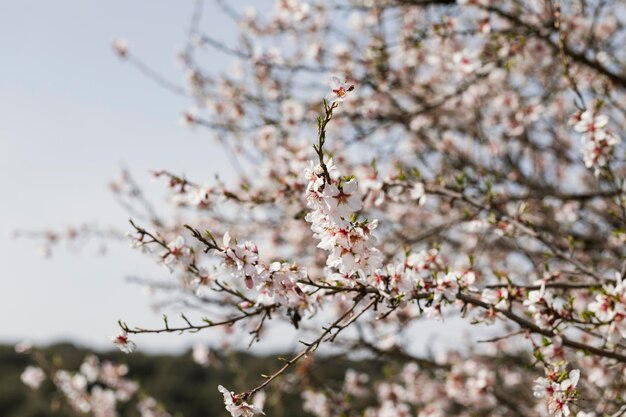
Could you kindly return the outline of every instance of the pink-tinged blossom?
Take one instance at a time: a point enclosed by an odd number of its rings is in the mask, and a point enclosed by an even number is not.
[[[523,302],[523,304],[531,314],[535,323],[541,326],[549,325],[554,309],[558,308],[560,303],[562,305],[562,299],[555,298],[551,292],[545,288],[545,281],[541,281],[541,286],[539,290],[534,290],[529,292],[527,297]]]
[[[607,343],[611,346],[615,346],[622,338],[626,338],[626,286],[622,278],[621,273],[616,272],[616,278],[614,283],[606,284],[602,287],[602,292],[596,295],[595,300],[588,305],[588,310],[593,313],[598,320],[603,324],[599,329],[606,337]]]
[[[507,308],[508,304],[508,298],[509,296],[507,288],[498,288],[496,289],[488,289],[483,291],[482,296],[483,300],[495,306],[495,308],[502,309]]]
[[[29,341],[23,341],[17,344],[16,344],[14,348],[16,353],[24,354],[26,353],[30,353],[33,347],[31,342]]]
[[[137,403],[137,409],[139,412],[141,417],[171,417],[171,415],[165,411],[161,405],[152,397],[146,397]]]
[[[242,244],[231,244],[231,236],[227,231],[223,238],[223,251],[217,252],[224,260],[223,266],[232,276],[244,279],[246,288],[253,289],[257,275],[257,267],[259,259],[258,252],[258,248],[254,242],[247,241]]]
[[[557,370],[546,371],[547,373],[546,377],[539,377],[534,381],[533,394],[536,398],[541,398],[546,401],[549,414],[556,417],[566,417],[570,415],[570,405],[575,402],[577,395],[577,391],[576,387],[580,378],[580,371],[576,369],[569,372],[569,374],[565,377]]]
[[[211,356],[209,348],[203,344],[197,344],[193,346],[192,353],[192,358],[194,362],[202,366],[209,366]]]
[[[113,337],[112,341],[122,352],[127,353],[132,353],[136,348],[136,344],[129,339],[126,331],[122,330],[117,336]]]
[[[252,417],[256,414],[265,414],[263,411],[257,408],[253,405],[251,405],[244,401],[238,399],[235,394],[219,384],[218,389],[224,396],[224,402],[226,410],[230,413],[232,417]]]
[[[125,58],[128,52],[128,44],[126,40],[122,39],[117,39],[112,42],[112,47],[115,53],[121,58]]]
[[[558,385],[553,382],[550,378],[540,377],[534,380],[533,395],[537,398],[544,398],[552,396],[557,389]]]
[[[185,239],[181,236],[177,236],[174,240],[168,243],[167,246],[168,251],[162,256],[163,262],[167,267],[171,269],[172,265],[179,263],[184,266],[188,265],[192,260],[192,252],[190,247],[185,244]]]
[[[330,252],[326,264],[347,277],[357,274],[357,278],[364,280],[382,266],[382,256],[375,246],[376,241],[372,233],[379,223],[375,220],[359,222],[352,218],[362,206],[361,197],[357,194],[358,186],[356,179],[351,179],[341,182],[336,180],[331,177],[330,182],[325,178],[314,173],[322,171],[318,165],[305,170],[305,176],[309,182],[306,193],[307,205],[311,210],[304,218],[311,224],[311,229],[314,233],[314,237],[320,241],[317,247]]]
[[[452,58],[453,63],[456,69],[465,74],[469,74],[474,72],[480,67],[480,63],[477,58],[477,52],[464,50],[454,54]]]
[[[117,417],[118,415],[116,410],[117,402],[116,396],[114,390],[103,388],[99,386],[94,386],[91,391],[91,407],[94,417]]]
[[[299,282],[306,278],[306,270],[287,263],[273,262],[263,275],[265,278],[259,286],[260,296],[257,301],[258,304],[265,304],[278,303],[287,307],[298,310],[302,310],[309,307],[308,305],[309,301]]]
[[[424,310],[426,317],[430,319],[443,320],[442,314],[441,312],[442,306],[440,302],[433,302],[433,303],[426,307]]]
[[[606,129],[608,122],[608,117],[591,110],[585,110],[583,113],[578,112],[572,117],[571,122],[574,126],[574,130],[582,134],[581,139],[584,165],[588,168],[593,168],[595,175],[599,175],[601,169],[607,166],[612,156],[613,148],[621,141],[619,137]]]
[[[544,360],[548,363],[554,364],[558,363],[564,359],[565,352],[562,343],[562,338],[559,336],[555,336],[550,344],[539,349],[542,355]]]
[[[334,184],[327,184],[322,193],[323,202],[327,205],[327,211],[333,218],[336,222],[346,225],[346,220],[350,215],[352,213],[361,209],[362,205],[360,197],[355,192],[357,189],[357,184],[355,180],[351,180],[342,184],[344,186],[340,189]]]
[[[595,300],[595,301],[589,304],[589,311],[593,312],[596,317],[601,321],[608,322],[613,319],[615,314],[614,307],[614,299],[610,295],[604,294],[597,294]]]
[[[291,99],[289,99],[282,102],[281,107],[281,112],[283,124],[286,129],[291,129],[297,127],[298,125],[303,119],[305,112],[303,105],[298,101]]]
[[[85,376],[80,373],[74,374],[64,370],[58,370],[54,376],[54,382],[55,384],[67,398],[72,408],[82,413],[87,413],[92,411],[92,407],[89,393],[87,392],[88,382]]]
[[[33,366],[27,366],[20,376],[21,381],[27,386],[33,390],[37,390],[46,378],[44,371],[41,368]]]
[[[566,417],[570,415],[570,411],[568,403],[566,398],[564,394],[560,392],[558,392],[553,395],[552,399],[548,402],[548,412],[555,417]]]
[[[569,372],[568,378],[561,382],[560,387],[561,390],[570,393],[574,393],[580,378],[580,370],[575,369]]]
[[[301,396],[303,400],[303,410],[312,414],[317,417],[330,417],[331,413],[332,405],[327,396],[323,393],[319,392],[315,392],[311,390],[306,390],[302,392]]]
[[[307,186],[306,190],[307,194],[310,192],[316,193],[320,192],[325,182],[323,174],[323,169],[319,164],[315,164],[313,161],[309,161],[309,165],[304,171],[304,176],[307,181]],[[337,170],[331,158],[326,164],[327,170],[331,176]]]
[[[233,278],[243,283],[250,296],[255,302],[247,302],[239,306],[246,309],[253,305],[266,306],[277,304],[296,311],[302,312],[306,310],[315,311],[315,301],[304,292],[301,282],[307,279],[306,269],[294,264],[282,262],[275,262],[268,264],[260,261],[257,246],[250,241],[243,244],[232,244],[229,232],[224,235],[222,248],[213,252],[223,259],[221,267],[223,271]]]
[[[83,362],[80,367],[80,371],[87,379],[91,383],[95,382],[98,378],[100,374],[100,364],[99,360],[96,356],[92,355],[88,355]]]
[[[343,82],[336,76],[332,76],[329,83],[331,91],[326,97],[328,101],[332,103],[344,101],[348,93],[354,89],[354,85],[348,84],[347,82]]]
[[[529,307],[529,311],[534,312],[538,311],[535,306],[538,304],[549,304],[552,300],[552,294],[546,291],[545,286],[545,282],[543,282],[539,290],[533,290],[528,293],[527,299],[525,299],[523,304],[528,307]]]
[[[310,13],[310,5],[305,2],[297,0],[280,0],[275,2],[274,7],[274,17],[276,22],[282,26],[294,25],[302,22],[308,18]]]
[[[246,278],[246,285],[248,289],[252,288],[252,283],[250,278],[256,274],[256,265],[258,261],[258,248],[253,242],[247,241],[242,245],[236,245],[234,251],[234,259],[238,269],[243,272]]]
[[[495,382],[495,373],[483,364],[473,360],[468,360],[454,365],[448,375],[445,386],[447,395],[456,401],[466,406],[479,405],[495,404],[495,399],[491,393],[493,391]]]
[[[364,398],[368,395],[368,391],[366,385],[369,380],[369,376],[366,374],[357,372],[352,369],[348,369],[345,374],[344,380],[343,391],[347,393],[356,397]]]
[[[196,122],[197,120],[197,110],[195,109],[190,109],[181,114],[177,120],[178,125],[185,128],[192,128]]]
[[[210,197],[214,190],[210,187],[206,186],[202,187],[196,186],[190,189],[186,196],[187,202],[189,205],[201,208],[205,208],[209,206],[211,202]]]
[[[195,277],[191,282],[191,287],[194,291],[197,296],[201,296],[210,291],[210,286],[214,281],[213,277],[209,273],[205,268],[199,268],[199,269]]]
[[[594,134],[602,131],[604,127],[608,124],[608,117],[604,115],[600,115],[596,114],[592,111],[586,110],[578,117],[577,121],[574,126],[574,130],[578,132],[583,133]]]
[[[435,281],[434,295],[437,301],[444,299],[448,301],[455,301],[459,289],[458,280],[460,275],[456,272],[450,272],[442,276],[440,274]]]

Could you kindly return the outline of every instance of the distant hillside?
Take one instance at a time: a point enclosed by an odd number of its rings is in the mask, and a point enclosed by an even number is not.
[[[216,387],[221,384],[233,390],[250,388],[262,379],[260,375],[276,369],[280,364],[277,355],[258,357],[243,353],[233,353],[218,359],[218,365],[205,368],[193,362],[189,353],[178,356],[135,353],[128,355],[118,352],[95,352],[98,357],[129,365],[129,377],[140,382],[144,390],[163,403],[173,416],[188,417],[211,417],[228,416]],[[32,363],[29,355],[17,354],[12,346],[0,346],[0,417],[77,417],[66,409],[52,411],[50,402],[53,388],[49,382],[43,385],[39,392],[33,392],[21,383],[20,374],[26,366]],[[377,362],[358,363],[334,359],[331,364],[321,359],[313,363],[315,379],[332,385],[341,385],[345,370],[351,368],[381,372],[382,364]],[[62,363],[65,369],[76,370],[90,351],[67,344],[58,344],[42,349],[47,358],[54,358],[55,363]],[[298,395],[291,394],[268,400],[266,412],[271,417],[292,416],[306,416],[301,409],[301,402]],[[125,417],[137,416],[137,412],[131,407],[121,413]]]

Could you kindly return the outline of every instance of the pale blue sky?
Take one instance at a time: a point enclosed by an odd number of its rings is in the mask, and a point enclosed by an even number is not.
[[[126,275],[152,272],[163,277],[163,271],[124,244],[113,245],[108,257],[97,257],[95,246],[88,247],[79,255],[59,249],[51,260],[36,256],[34,242],[10,239],[13,229],[58,228],[87,221],[127,229],[127,214],[115,203],[106,185],[116,176],[121,161],[131,167],[136,177],[149,188],[161,191],[162,185],[151,184],[147,174],[150,169],[166,168],[195,177],[211,178],[216,169],[223,169],[221,151],[203,132],[186,130],[177,125],[179,115],[190,103],[160,88],[117,58],[111,51],[111,40],[120,37],[127,39],[133,51],[169,79],[180,82],[183,75],[174,58],[184,44],[193,5],[193,1],[137,0],[77,1],[0,1],[0,193],[0,261],[0,342],[15,341],[25,338],[46,342],[68,338],[94,346],[109,346],[109,337],[117,331],[116,321],[121,317],[133,323],[146,325],[157,321],[140,289],[123,282]],[[216,32],[231,33],[211,4],[207,4],[203,21]],[[152,340],[151,347],[158,350],[180,347],[181,339],[164,337]],[[225,64],[216,56],[215,68],[225,68]]]

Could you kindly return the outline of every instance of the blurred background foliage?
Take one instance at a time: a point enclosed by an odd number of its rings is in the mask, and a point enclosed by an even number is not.
[[[125,364],[129,367],[128,378],[139,382],[144,391],[162,403],[173,417],[207,417],[227,415],[217,386],[221,384],[236,392],[246,389],[262,380],[261,375],[270,373],[280,367],[282,354],[259,356],[241,352],[231,352],[215,355],[211,365],[204,367],[193,362],[190,351],[177,355],[150,355],[137,352],[130,355],[115,351],[94,353],[101,359]],[[13,346],[0,346],[0,417],[77,417],[78,415],[67,406],[50,381],[46,381],[38,391],[32,391],[21,382],[20,376],[26,366],[36,365],[30,355],[16,353]],[[394,371],[378,360],[358,361],[340,357],[326,358],[322,356],[304,362],[292,375],[288,375],[281,380],[283,390],[268,392],[265,409],[267,415],[275,417],[288,416],[308,416],[302,410],[302,402],[297,385],[304,377],[314,385],[320,385],[318,381],[324,381],[323,386],[328,389],[339,389],[343,383],[345,370],[352,369],[378,376]],[[63,343],[37,349],[57,367],[72,371],[77,371],[85,357],[93,352],[71,344]],[[119,409],[121,417],[139,416],[133,404]]]

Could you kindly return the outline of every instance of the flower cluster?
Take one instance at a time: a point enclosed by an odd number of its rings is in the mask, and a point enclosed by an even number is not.
[[[543,282],[538,290],[533,290],[528,292],[528,297],[522,302],[532,316],[536,324],[543,325],[547,325],[552,320],[553,312],[563,305],[564,300],[558,297],[555,297],[551,291],[545,287],[545,282]]]
[[[94,355],[87,355],[76,372],[57,368],[58,362],[47,363],[43,356],[38,355],[35,359],[39,362],[45,362],[44,367],[56,389],[76,413],[96,417],[119,417],[122,413],[117,410],[129,410],[128,405],[134,403],[140,417],[172,417],[155,399],[140,391],[138,383],[131,380],[127,377],[128,369],[127,365],[117,364],[107,360],[102,361]],[[22,374],[22,382],[34,390],[38,389],[47,376],[41,368],[33,366],[27,366]]]
[[[407,254],[404,259],[396,264],[392,263],[387,264],[384,268],[377,270],[370,280],[370,284],[383,291],[393,296],[400,295],[406,295],[419,288],[429,290],[435,287],[433,280],[436,274],[440,272],[444,274],[444,263],[440,256],[439,249],[432,248],[428,250],[423,250],[419,252]]]
[[[163,406],[156,401],[153,397],[147,396],[139,401],[137,405],[137,409],[139,412],[141,417],[171,417],[171,415],[165,410]]]
[[[259,275],[257,273],[257,269],[259,258],[257,245],[251,241],[247,241],[242,244],[235,242],[231,245],[231,238],[230,233],[226,232],[223,237],[223,249],[216,253],[223,258],[222,267],[230,273],[233,277],[243,279],[247,289],[252,289],[255,285],[255,278],[258,282]]]
[[[446,394],[458,402],[467,406],[472,405],[476,407],[486,407],[496,405],[496,400],[493,395],[495,380],[495,372],[483,364],[473,360],[467,360],[462,363],[458,363],[453,366],[447,377],[446,384]]]
[[[117,402],[128,402],[137,392],[138,388],[137,384],[125,378],[128,371],[127,367],[123,365],[118,365],[108,361],[100,362],[97,357],[91,355],[86,357],[78,372],[74,373],[64,370],[57,371],[54,376],[53,381],[75,411],[83,413],[93,412],[96,417],[117,417]]]
[[[235,279],[235,282],[243,282],[246,289],[256,291],[256,304],[267,306],[275,304],[281,305],[291,309],[302,311],[310,307],[309,299],[303,289],[307,276],[306,269],[286,262],[273,262],[268,265],[259,261],[258,246],[249,240],[243,243],[232,242],[230,234],[226,232],[223,238],[223,247],[214,251],[222,260],[221,268],[224,274]]]
[[[306,194],[307,206],[311,211],[306,215],[305,220],[310,223],[315,239],[319,240],[317,247],[330,252],[326,265],[336,271],[335,277],[342,277],[348,281],[356,278],[364,281],[382,265],[382,255],[375,246],[376,240],[372,233],[378,224],[377,220],[367,220],[357,221],[356,217],[363,204],[357,192],[358,187],[356,179],[349,177],[340,178],[331,159],[326,165],[326,173],[320,164],[310,163],[310,167],[305,170],[305,177],[308,181]]]
[[[594,301],[589,304],[588,308],[603,325],[605,332],[608,344],[614,346],[626,336],[626,284],[622,281],[622,277],[620,273],[616,273],[616,283],[604,285],[601,292],[597,294]]]
[[[465,359],[458,354],[450,353],[442,356],[442,363],[432,363],[427,370],[412,362],[408,363],[398,370],[391,378],[371,384],[368,378],[351,370],[346,372],[344,386],[340,391],[326,391],[306,390],[302,394],[305,409],[317,417],[341,416],[341,410],[357,410],[362,399],[367,400],[361,415],[369,417],[415,416],[424,417],[436,417],[456,414],[455,410],[463,409],[467,415],[505,415],[499,411],[495,393],[499,387],[495,378],[502,376],[505,380],[504,384],[509,387],[519,385],[519,381],[514,381],[506,377],[504,372],[500,375],[489,367],[488,363]],[[450,367],[450,370],[440,374],[445,367]],[[442,381],[436,376],[446,375]]]
[[[607,166],[612,155],[613,147],[620,142],[620,138],[607,129],[608,117],[598,113],[594,110],[586,110],[583,112],[578,112],[573,116],[574,130],[583,134],[581,137],[584,163],[587,168],[593,168],[596,175],[600,175],[601,169]]]
[[[580,371],[576,369],[569,372],[569,374],[556,370],[546,370],[546,377],[540,377],[535,380],[535,384],[533,388],[534,397],[546,399],[548,407],[548,412],[555,417],[566,417],[570,415],[570,411],[569,406],[576,401],[578,392],[576,388],[580,377]]]

